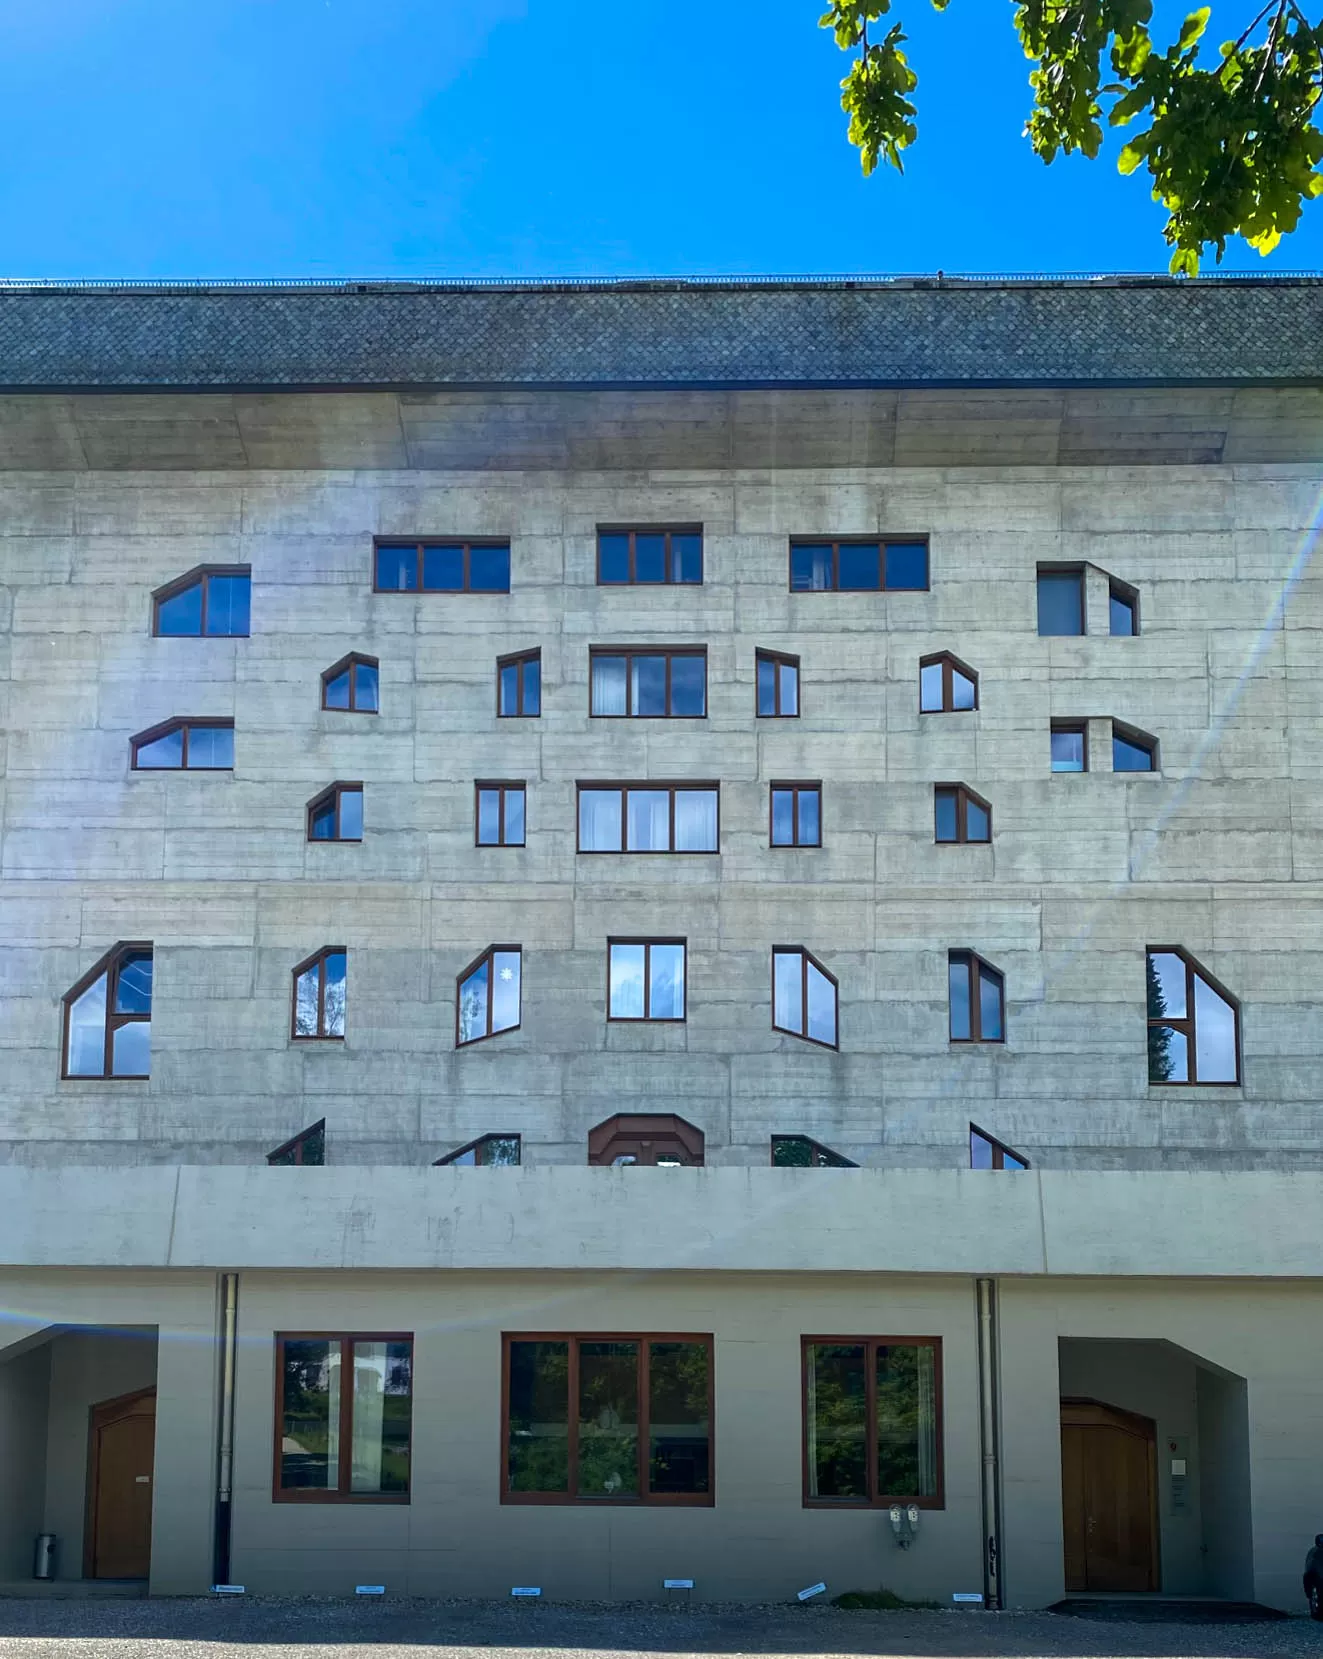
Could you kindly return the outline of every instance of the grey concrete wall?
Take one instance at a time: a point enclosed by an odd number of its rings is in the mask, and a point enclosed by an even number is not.
[[[0,1489],[5,1495],[0,1507],[0,1582],[26,1580],[32,1576],[34,1538],[43,1528],[46,1488],[50,1346],[43,1344],[0,1362]]]
[[[1196,1376],[1198,1437],[1202,1458],[1202,1552],[1205,1576],[1205,1593],[1236,1599],[1249,1599],[1253,1593],[1248,1395],[1246,1380],[1200,1367]]]
[[[1320,578],[1304,561],[1323,474],[1311,465],[793,467],[805,448],[787,438],[775,471],[9,473],[0,487],[0,930],[0,1157],[28,1163],[251,1162],[322,1115],[332,1161],[421,1164],[487,1130],[520,1131],[529,1163],[582,1161],[587,1128],[615,1110],[673,1108],[704,1129],[712,1163],[765,1162],[771,1133],[807,1132],[868,1165],[960,1165],[970,1118],[1044,1163],[1093,1167],[1323,1167],[1317,1116],[1323,982],[1323,728]],[[1153,1090],[1146,1084],[1143,950],[1148,943],[1184,944],[1243,1001],[1244,1088]],[[150,938],[157,948],[153,1079],[115,1084],[59,1081],[60,997],[111,943]],[[575,857],[575,779],[720,778],[723,851],[712,858]],[[708,644],[710,718],[699,723],[589,721],[588,646],[620,641]],[[933,587],[929,594],[789,595],[785,574],[791,533],[930,533]],[[372,534],[510,534],[515,591],[499,598],[371,594]],[[603,1011],[606,936],[663,932],[689,938],[689,1022],[674,1028],[607,1027]],[[1137,639],[1036,637],[1035,564],[1086,559],[1139,588],[1145,634]],[[596,523],[703,522],[707,578],[701,589],[606,590],[593,585]],[[151,639],[149,591],[203,560],[253,565],[253,637],[247,641]],[[841,980],[840,1054],[770,1031],[769,950],[785,941],[809,946]],[[525,947],[522,1029],[458,1054],[453,1047],[455,973],[494,939]],[[1049,775],[1048,721],[1065,716],[1121,719],[1160,738],[1163,776]],[[128,736],[174,713],[235,716],[234,776],[130,774]],[[1007,1044],[956,1050],[947,1043],[946,952],[974,947],[1007,975]],[[290,969],[328,942],[349,947],[348,1041],[331,1049],[290,1043]],[[767,783],[785,776],[823,779],[825,846],[814,852],[767,848]],[[530,840],[522,852],[472,846],[474,777],[527,778]],[[337,776],[365,781],[367,835],[359,847],[306,844],[304,803]],[[319,672],[352,648],[381,657],[382,713],[374,717],[319,712]],[[993,803],[991,847],[934,847],[931,784],[965,780]],[[919,717],[917,660],[950,649],[980,672],[978,712]],[[494,657],[533,645],[543,648],[544,714],[538,721],[495,720]],[[791,723],[754,720],[755,647],[799,653],[804,715]]]

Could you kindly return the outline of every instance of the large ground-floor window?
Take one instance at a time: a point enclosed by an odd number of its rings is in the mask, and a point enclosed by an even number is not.
[[[274,1496],[277,1501],[405,1502],[409,1501],[412,1393],[412,1336],[397,1334],[280,1334],[276,1336],[276,1399]]]
[[[812,1337],[803,1340],[806,1505],[889,1505],[898,1501],[933,1508],[944,1508],[941,1411],[941,1339]]]

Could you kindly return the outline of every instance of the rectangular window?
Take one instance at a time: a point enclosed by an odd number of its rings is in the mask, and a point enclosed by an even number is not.
[[[640,1336],[508,1336],[504,1337],[503,1393],[504,1443],[501,1500],[506,1503],[557,1503],[710,1505],[713,1501],[712,1399],[712,1339],[710,1335]]]
[[[970,1156],[970,1167],[976,1169],[1023,1171],[1029,1167],[1028,1161],[1002,1143],[971,1124],[969,1128]]]
[[[431,592],[504,593],[510,590],[510,543],[503,539],[439,540],[427,542],[378,541],[374,548],[374,592]]]
[[[772,1024],[774,1029],[823,1046],[837,1048],[838,982],[808,951],[794,947],[775,947],[772,956]]]
[[[792,592],[845,591],[926,591],[929,586],[929,554],[926,540],[889,541],[852,538],[833,540],[792,540],[790,547],[790,588]]]
[[[602,585],[701,584],[703,579],[703,542],[701,525],[675,528],[632,528],[598,527],[597,582]]]
[[[935,841],[940,844],[987,843],[990,839],[991,810],[989,804],[963,785],[938,785],[934,787]]]
[[[774,847],[821,847],[821,784],[817,782],[795,783],[774,782],[770,786],[770,845]]]
[[[1084,574],[1081,568],[1057,569],[1040,566],[1037,577],[1038,635],[1043,636],[1082,636],[1085,632],[1084,609]]]
[[[1050,737],[1051,772],[1056,773],[1083,772],[1088,770],[1087,726],[1083,723],[1052,722]]]
[[[595,647],[590,649],[590,714],[595,717],[669,718],[700,718],[706,716],[706,648],[670,648],[660,651],[623,648]]]
[[[799,681],[800,661],[798,657],[758,649],[756,653],[756,713],[759,718],[786,718],[799,716]]]
[[[805,1478],[805,1506],[887,1506],[897,1502],[935,1509],[944,1508],[941,1396],[941,1340],[935,1337],[879,1338],[804,1337],[803,1342]]]
[[[274,1497],[275,1501],[335,1502],[408,1502],[410,1486],[411,1414],[413,1338],[406,1334],[280,1334],[276,1336],[276,1399]]]
[[[300,1040],[344,1039],[347,995],[347,952],[341,947],[327,947],[295,968],[292,1016],[292,1038]]]
[[[608,945],[608,1019],[617,1021],[683,1022],[686,1009],[686,942],[679,939],[663,940],[609,940]]]
[[[1134,636],[1138,634],[1138,596],[1136,591],[1112,580],[1109,592],[1109,631],[1112,636]]]
[[[499,717],[539,717],[541,710],[541,649],[497,658],[497,711]]]
[[[610,785],[581,783],[578,787],[578,852],[607,852],[716,853],[719,847],[719,788],[715,783]]]
[[[950,952],[949,957],[949,1015],[950,1039],[954,1042],[1004,1041],[1004,981],[1001,973],[971,952]]]
[[[525,845],[525,782],[521,781],[478,781],[475,785],[475,844],[479,846],[494,846],[521,847]]]

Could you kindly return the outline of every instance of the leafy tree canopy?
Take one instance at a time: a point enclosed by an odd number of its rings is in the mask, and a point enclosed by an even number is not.
[[[1200,65],[1200,42],[1212,16],[1208,5],[1190,14],[1165,51],[1151,37],[1152,0],[1013,0],[1015,26],[1029,61],[1033,104],[1024,130],[1036,153],[1049,164],[1061,152],[1097,157],[1106,124],[1122,128],[1144,122],[1122,149],[1118,165],[1124,175],[1144,166],[1151,177],[1153,198],[1165,205],[1171,271],[1194,276],[1208,246],[1221,260],[1228,237],[1239,233],[1264,256],[1295,228],[1305,201],[1323,193],[1323,134],[1315,120],[1323,88],[1323,15],[1313,22],[1294,0],[1271,0],[1247,20],[1241,35],[1223,44],[1215,67]],[[917,137],[913,93],[919,81],[902,48],[906,40],[900,21],[887,22],[894,0],[834,0],[820,22],[833,30],[838,46],[858,55],[842,86],[842,105],[866,175],[883,159],[903,172],[903,152]],[[950,0],[930,0],[936,10],[945,11]]]

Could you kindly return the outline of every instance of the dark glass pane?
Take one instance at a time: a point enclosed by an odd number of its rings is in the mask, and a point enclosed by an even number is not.
[[[866,1350],[863,1344],[837,1345],[813,1344],[808,1347],[806,1373],[809,1495],[816,1498],[867,1499],[867,1407]]]
[[[975,1131],[970,1130],[970,1159],[971,1169],[993,1169],[993,1145],[987,1138]]]
[[[617,1498],[638,1496],[638,1342],[584,1342],[579,1343],[579,1436],[577,1482],[580,1498]]]
[[[937,1433],[935,1351],[930,1345],[880,1345],[876,1353],[877,1496],[882,1497],[929,1497],[937,1495]]]
[[[787,789],[773,789],[771,793],[771,845],[776,846],[790,846],[794,844],[794,791]]]
[[[599,583],[623,584],[629,582],[628,534],[604,534],[599,537]]]
[[[636,656],[630,660],[632,710],[633,716],[661,716],[666,714],[666,659],[661,656]]]
[[[958,711],[971,710],[976,706],[976,686],[974,680],[957,669],[952,668],[953,709]]]
[[[464,552],[461,544],[441,544],[424,547],[422,555],[423,576],[422,585],[425,591],[460,591],[463,587]]]
[[[189,636],[201,634],[202,601],[202,583],[200,578],[188,587],[169,597],[160,601],[157,608],[157,633],[162,636]]]
[[[957,838],[957,798],[955,790],[940,789],[935,792],[935,839],[939,842],[954,842]]]
[[[970,1013],[970,964],[967,959],[957,959],[949,962],[949,1003],[950,1035],[953,1040],[968,1040],[971,1036]]]
[[[332,709],[348,709],[350,705],[350,670],[346,669],[325,683],[325,707]]]
[[[500,791],[496,789],[482,789],[478,791],[477,810],[477,841],[479,845],[498,845],[500,841]]]
[[[756,664],[756,705],[757,715],[761,717],[775,716],[777,712],[776,692],[777,664],[770,659],[758,658]]]
[[[1003,1157],[1003,1168],[1008,1171],[1023,1171],[1027,1169],[1027,1163],[1009,1152],[1004,1152]]]
[[[800,1136],[773,1136],[772,1141],[772,1164],[777,1167],[812,1167],[815,1162],[815,1148],[808,1138]]]
[[[1187,1037],[1184,1032],[1165,1025],[1150,1025],[1149,1030],[1148,1056],[1150,1084],[1189,1082],[1189,1062]]]
[[[705,713],[706,657],[696,655],[671,658],[671,715],[700,717]]]
[[[470,589],[476,592],[508,592],[510,588],[510,550],[508,545],[493,546],[475,546],[470,548]]]
[[[1040,636],[1077,636],[1083,634],[1083,578],[1080,572],[1040,572],[1037,579],[1038,607],[1038,632]]]
[[[305,1166],[322,1167],[325,1162],[325,1126],[319,1125],[304,1134],[300,1141],[301,1163]]]
[[[487,1135],[477,1143],[477,1162],[483,1166],[500,1167],[516,1166],[520,1164],[521,1141],[519,1136]]]
[[[820,844],[820,795],[818,791],[806,789],[798,792],[798,843],[803,846],[816,846]]]
[[[153,740],[139,745],[136,752],[136,763],[139,769],[174,769],[183,766],[183,727],[178,727]]]
[[[885,546],[885,585],[888,590],[926,590],[928,586],[928,549],[924,543],[892,543]]]
[[[508,1483],[512,1492],[568,1493],[569,1487],[568,1452],[568,1342],[513,1342],[509,1344],[508,1415]]]
[[[1109,598],[1110,632],[1112,636],[1132,636],[1136,633],[1135,620],[1135,607],[1132,601],[1120,595],[1114,589]]]
[[[509,789],[505,795],[505,844],[512,846],[523,846],[525,842],[525,793],[523,789]]]
[[[325,985],[323,1035],[330,1037],[344,1037],[345,1025],[347,986],[347,962],[345,952],[333,952],[324,958],[323,969]]]
[[[920,706],[921,712],[935,712],[942,711],[944,707],[944,690],[943,686],[944,670],[941,661],[921,666],[921,691]]]
[[[1148,772],[1154,770],[1154,754],[1151,748],[1138,742],[1134,742],[1114,732],[1113,739],[1113,770],[1117,772]]]
[[[516,716],[520,713],[518,697],[519,665],[515,663],[507,663],[498,670],[498,711],[501,716]]]
[[[1051,734],[1051,771],[1056,772],[1083,772],[1085,768],[1085,734],[1083,730],[1054,730]]]
[[[376,585],[378,589],[392,591],[410,591],[416,589],[418,580],[418,556],[416,546],[403,547],[379,546],[376,550]]]
[[[1150,952],[1147,958],[1148,974],[1147,1011],[1150,1018],[1169,1017],[1179,1019],[1187,1018],[1186,995],[1186,964],[1183,958],[1172,952]]]
[[[540,715],[540,686],[541,668],[540,657],[530,657],[523,663],[523,693],[521,715],[535,717]]]
[[[280,1489],[336,1490],[338,1481],[339,1433],[340,1343],[311,1340],[290,1340],[283,1344],[281,1386]]]
[[[1195,1073],[1199,1083],[1235,1083],[1238,1071],[1236,1016],[1233,1007],[1197,972],[1194,977],[1195,1031]]]
[[[791,546],[790,563],[791,591],[827,591],[833,587],[832,550],[830,544],[814,544],[798,543]]]
[[[660,583],[666,580],[665,539],[663,535],[638,533],[635,538],[635,580],[640,583]]]
[[[378,667],[372,664],[360,663],[355,666],[355,706],[360,710],[375,712],[378,708]]]
[[[409,1491],[411,1416],[411,1342],[356,1341],[352,1343],[353,1387],[351,1426],[351,1491],[367,1493],[403,1494]]]
[[[150,1014],[152,1001],[153,957],[148,951],[127,955],[120,963],[113,1011],[121,1014]]]
[[[654,1342],[649,1345],[649,1491],[656,1493],[706,1493],[709,1489],[710,1467],[708,1395],[709,1391],[708,1352],[705,1343]]]
[[[839,547],[839,588],[843,591],[874,591],[881,587],[881,549],[879,544],[857,544],[845,543]]]
[[[188,765],[190,769],[232,769],[234,764],[234,728],[229,726],[219,727],[194,726],[190,728],[189,739]]]
[[[971,842],[987,842],[990,837],[990,817],[988,811],[971,798],[966,799],[966,822],[967,840]]]
[[[329,799],[313,809],[310,815],[310,837],[315,840],[334,839],[335,833],[335,806],[333,800]]]
[[[982,968],[979,978],[981,1037],[985,1040],[1001,1040],[1003,1035],[1002,984],[1000,977]]]
[[[250,578],[247,574],[230,576],[214,575],[207,577],[206,632],[208,636],[246,637],[250,632]]]
[[[361,789],[345,789],[340,792],[339,801],[340,813],[339,838],[343,840],[360,840],[363,832],[363,797]]]
[[[695,584],[702,582],[702,537],[697,534],[678,534],[671,537],[671,580],[675,582]]]

